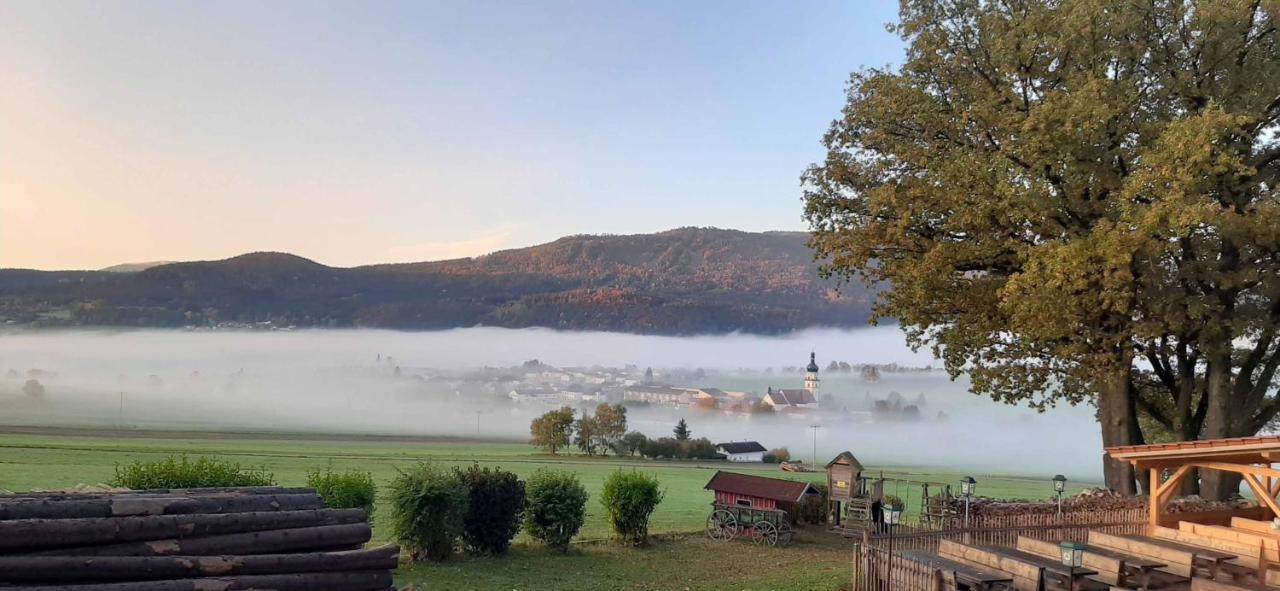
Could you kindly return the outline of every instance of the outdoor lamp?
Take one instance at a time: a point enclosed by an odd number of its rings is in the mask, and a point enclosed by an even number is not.
[[[903,507],[892,505],[888,505],[882,508],[882,519],[885,524],[891,526],[895,526],[899,524],[901,515],[903,511]]]
[[[1065,490],[1067,480],[1064,475],[1059,474],[1054,476],[1052,480],[1054,489],[1056,493],[1060,494],[1064,492]]]
[[[1073,569],[1081,567],[1083,562],[1083,554],[1086,547],[1084,543],[1069,541],[1060,542],[1061,560],[1062,565]]]
[[[976,480],[970,476],[966,476],[961,479],[961,490],[963,495],[967,497],[973,496],[975,492]]]

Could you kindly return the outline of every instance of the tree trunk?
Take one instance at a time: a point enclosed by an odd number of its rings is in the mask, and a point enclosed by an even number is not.
[[[216,514],[176,515],[72,519],[36,519],[9,521],[0,521],[0,549],[31,549],[193,537],[267,530],[365,522],[368,516],[361,509],[324,509],[320,510]]]
[[[24,591],[207,591],[211,590],[230,591],[257,589],[269,589],[275,591],[311,591],[318,589],[341,591],[384,591],[392,588],[392,576],[388,570],[370,571],[235,576],[160,581],[126,582],[67,585],[31,586],[20,587]]]
[[[0,556],[0,570],[5,581],[29,583],[60,583],[156,580],[247,575],[376,570],[393,570],[398,566],[399,550],[395,545],[349,552],[328,552],[235,556],[211,556],[194,558],[187,556],[137,557],[95,557],[89,560],[82,556]]]
[[[324,508],[323,500],[315,493],[301,494],[276,494],[185,496],[122,495],[111,497],[76,499],[37,499],[31,498],[0,500],[0,520],[96,518],[153,515],[208,514],[308,510]]]
[[[27,556],[205,556],[235,554],[263,554],[348,549],[364,544],[371,539],[371,529],[368,523],[348,524],[273,530],[182,539],[172,539],[114,544],[63,548],[33,552],[24,552],[18,555]]]
[[[1130,385],[1129,373],[1130,369],[1129,363],[1118,363],[1116,368],[1107,373],[1098,385],[1097,407],[1104,447],[1141,444],[1143,440],[1137,420],[1136,408]],[[1107,487],[1123,495],[1136,495],[1138,490],[1133,467],[1126,462],[1118,461],[1104,455],[1104,478]]]
[[[1209,361],[1206,370],[1208,405],[1205,417],[1204,439],[1216,439],[1240,436],[1231,398],[1232,384],[1230,352],[1225,347],[1220,351],[1216,351],[1208,357]],[[1214,470],[1202,470],[1201,496],[1210,500],[1227,500],[1239,495],[1239,490],[1242,478],[1239,474]]]

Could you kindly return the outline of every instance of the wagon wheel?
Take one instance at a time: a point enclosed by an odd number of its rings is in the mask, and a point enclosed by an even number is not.
[[[779,539],[779,531],[777,526],[767,521],[760,521],[754,524],[752,539],[757,545],[762,544],[771,546],[775,546]]]
[[[778,540],[780,544],[787,545],[793,540],[794,531],[790,524],[784,521],[778,526]]]
[[[720,509],[713,512],[707,519],[706,532],[711,539],[719,541],[728,541],[734,538],[738,533],[738,524],[733,514],[726,510]]]

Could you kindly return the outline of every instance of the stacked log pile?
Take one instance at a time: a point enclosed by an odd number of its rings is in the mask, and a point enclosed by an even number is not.
[[[384,591],[393,588],[391,572],[398,565],[399,551],[395,545],[364,549],[372,534],[366,512],[358,509],[328,509],[313,489],[274,487],[154,490],[94,493],[19,493],[0,495],[0,590],[42,591],[50,588],[77,591],[185,591],[269,589],[279,591],[320,589],[340,591]]]
[[[1145,495],[1127,496],[1105,489],[1089,489],[1075,495],[1063,498],[1063,511],[1104,511],[1145,508],[1148,499]],[[990,515],[1012,515],[1053,514],[1057,512],[1057,504],[1053,501],[1029,501],[974,498],[970,505],[971,515],[981,516]],[[1167,513],[1176,513],[1212,511],[1250,506],[1249,502],[1242,500],[1230,502],[1209,501],[1196,496],[1176,497],[1170,502]],[[957,514],[964,513],[964,498],[954,497],[949,502],[949,510]]]

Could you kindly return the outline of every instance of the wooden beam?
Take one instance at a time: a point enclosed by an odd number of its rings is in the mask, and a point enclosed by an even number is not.
[[[1243,476],[1244,481],[1250,486],[1258,500],[1264,504],[1272,511],[1273,517],[1280,517],[1280,505],[1278,505],[1276,499],[1270,496],[1268,490],[1262,483],[1257,475],[1245,473]]]
[[[1196,461],[1189,464],[1197,467],[1257,476],[1259,477],[1263,476],[1280,477],[1280,470],[1266,467],[1252,465],[1215,462],[1202,462]]]
[[[1161,503],[1166,503],[1181,482],[1196,467],[1192,465],[1183,465],[1163,484],[1158,487],[1157,495]]]

